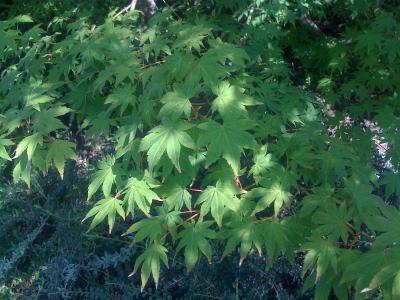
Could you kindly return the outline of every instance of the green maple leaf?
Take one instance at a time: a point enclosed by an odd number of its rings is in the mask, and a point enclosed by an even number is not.
[[[135,243],[147,239],[154,241],[159,240],[163,237],[166,232],[166,227],[163,223],[162,217],[156,216],[158,217],[153,217],[145,219],[140,220],[140,221],[133,224],[128,229],[123,235],[127,235],[136,232],[135,236],[133,240]]]
[[[388,206],[384,206],[380,208],[382,214],[375,215],[370,217],[367,222],[369,228],[378,232],[380,232],[375,241],[374,246],[379,249],[383,249],[398,243],[400,243],[400,214],[398,210],[394,207]]]
[[[211,48],[210,50],[210,54],[215,54],[218,58],[219,61],[224,64],[225,63],[227,59],[236,65],[243,67],[245,65],[245,61],[249,60],[249,57],[245,51],[241,48],[237,47],[232,44],[223,42],[220,38],[218,38],[214,40],[210,40],[210,44]]]
[[[192,205],[191,201],[192,197],[190,193],[188,192],[186,188],[177,185],[169,192],[167,196],[165,201],[168,206],[169,209],[172,209],[178,211],[183,207],[183,203],[190,210]]]
[[[108,95],[105,101],[105,104],[111,104],[109,110],[112,111],[117,109],[115,108],[119,108],[120,115],[122,115],[128,107],[129,106],[133,106],[136,102],[136,97],[134,94],[135,90],[133,86],[126,85],[126,86],[119,88],[115,89],[110,95]]]
[[[2,158],[6,160],[11,160],[11,158],[8,153],[5,147],[6,146],[10,146],[14,144],[10,139],[0,138],[0,158]]]
[[[218,180],[216,186],[211,186],[207,187],[205,191],[201,194],[196,203],[196,205],[201,205],[200,211],[202,216],[207,215],[211,210],[211,214],[219,226],[223,225],[222,224],[222,218],[226,207],[227,208],[233,211],[237,211],[239,204],[239,199],[235,196],[235,192],[230,185],[222,182]]]
[[[71,159],[76,160],[77,156],[74,150],[75,144],[71,142],[62,140],[56,140],[50,144],[46,157],[47,169],[52,161],[62,178],[63,177],[64,171],[64,166],[66,159]]]
[[[254,246],[258,251],[261,255],[261,251],[263,242],[263,236],[260,225],[256,223],[256,218],[253,216],[249,216],[242,219],[237,218],[233,221],[229,223],[230,230],[229,231],[227,243],[223,253],[223,257],[233,252],[240,243],[240,260],[239,265],[241,265],[244,259],[252,248]]]
[[[265,209],[273,203],[274,205],[274,211],[276,216],[279,212],[283,205],[290,205],[290,198],[291,194],[285,190],[281,184],[277,183],[273,183],[269,188],[264,188],[262,187],[253,189],[249,192],[248,197],[253,198],[260,198],[253,212],[259,212]]]
[[[272,154],[270,153],[267,154],[267,150],[265,146],[264,145],[256,155],[254,155],[254,160],[253,158],[254,163],[249,172],[249,174],[251,174],[256,178],[257,178],[266,173],[271,168],[275,166],[276,164],[277,163],[272,160]]]
[[[159,115],[161,117],[168,117],[174,119],[178,119],[183,115],[187,118],[190,116],[192,107],[190,100],[191,96],[192,98],[194,94],[194,90],[184,85],[175,85],[173,92],[168,92],[160,101],[164,104],[160,110]]]
[[[150,130],[149,134],[144,137],[141,142],[140,149],[142,151],[147,151],[147,156],[150,168],[151,170],[159,162],[163,154],[166,152],[168,156],[176,168],[180,173],[180,164],[179,160],[180,156],[181,145],[187,148],[193,149],[196,147],[192,139],[185,131],[191,128],[192,125],[182,122],[172,122],[168,120],[164,120],[163,124],[156,127]]]
[[[322,187],[317,187],[313,189],[312,193],[305,196],[302,201],[302,205],[301,209],[300,214],[304,216],[308,216],[314,213],[314,211],[321,209],[327,209],[333,201],[335,204],[335,200],[332,196],[333,190],[330,186],[320,186]]]
[[[183,24],[179,22],[172,26],[172,31],[176,31],[177,38],[174,44],[174,48],[186,47],[190,49],[194,48],[195,50],[199,51],[203,45],[202,40],[211,32],[212,28],[207,26],[204,24],[195,25]]]
[[[385,194],[386,198],[387,198],[393,194],[400,198],[400,173],[386,172],[380,182],[380,186],[384,186],[385,188]]]
[[[136,205],[141,210],[147,215],[149,214],[152,201],[159,198],[157,194],[151,190],[149,185],[145,181],[134,178],[129,178],[126,187],[126,193],[124,198],[127,206],[127,214],[131,213],[133,214]]]
[[[87,199],[89,200],[100,187],[102,186],[103,193],[105,196],[109,196],[116,176],[113,172],[113,168],[115,161],[115,157],[108,156],[99,163],[99,170],[94,173],[92,180],[88,188],[88,195]]]
[[[219,57],[209,51],[208,51],[199,59],[194,67],[192,72],[188,75],[188,80],[194,87],[202,79],[207,87],[211,88],[215,88],[220,79],[228,75],[226,68],[219,63]]]
[[[223,117],[227,117],[233,114],[241,114],[246,113],[246,106],[261,104],[253,98],[244,94],[244,89],[234,85],[231,85],[225,81],[220,83],[218,87],[214,89],[214,92],[218,97],[213,101],[212,106],[213,111],[218,111]]]
[[[167,268],[168,266],[168,259],[167,254],[168,250],[160,244],[155,242],[147,248],[145,250],[135,261],[134,270],[130,275],[131,276],[135,274],[141,265],[141,292],[147,283],[150,276],[152,274],[156,287],[157,287],[159,281],[160,271],[160,262],[162,261]]]
[[[314,214],[312,219],[314,223],[319,225],[314,231],[317,235],[324,236],[328,236],[335,240],[340,238],[345,242],[347,242],[349,231],[348,222],[352,220],[352,211],[347,210],[346,206],[342,204],[339,208],[335,205],[330,205],[323,211],[318,211]]]
[[[82,222],[89,218],[94,217],[91,223],[89,230],[93,229],[107,217],[108,217],[109,233],[111,233],[115,222],[115,218],[117,213],[125,220],[125,213],[122,207],[122,201],[118,199],[112,197],[108,197],[97,202],[95,206],[89,211]]]
[[[337,269],[337,264],[339,253],[339,249],[335,245],[333,241],[329,240],[324,240],[319,238],[315,238],[306,244],[301,248],[307,252],[304,259],[303,270],[302,274],[304,274],[310,269],[316,267],[317,274],[316,275],[318,280],[328,269],[330,266],[336,273]]]
[[[205,255],[209,263],[211,263],[212,249],[208,239],[214,239],[218,236],[213,230],[209,229],[213,222],[208,221],[206,222],[201,222],[193,223],[195,222],[186,223],[183,230],[179,232],[178,236],[179,240],[178,245],[176,249],[179,253],[183,248],[184,250],[185,263],[189,273],[197,262],[199,257],[199,251]]]
[[[252,128],[250,121],[243,119],[239,119],[227,118],[222,125],[212,120],[199,125],[199,128],[206,131],[199,137],[199,142],[201,146],[207,145],[206,165],[208,166],[217,160],[222,156],[231,167],[236,175],[238,175],[240,167],[240,158],[244,149],[251,149],[255,147],[256,143],[252,135],[245,130],[247,130]]]
[[[287,256],[290,257],[291,243],[291,231],[292,229],[288,226],[288,222],[284,220],[280,221],[275,219],[274,220],[266,221],[260,224],[260,228],[258,229],[261,233],[265,242],[265,246],[267,250],[267,254],[268,258],[266,262],[267,262],[267,266],[271,266],[273,261],[278,258],[281,253],[286,253]]]
[[[19,157],[22,153],[26,151],[28,159],[29,160],[31,160],[34,153],[38,145],[42,145],[43,143],[43,137],[40,133],[36,133],[34,134],[26,137],[19,142],[16,149],[14,158],[15,158]]]
[[[370,185],[362,184],[356,181],[350,181],[346,183],[346,191],[350,194],[352,199],[352,203],[354,206],[360,218],[363,219],[367,218],[368,216],[377,214],[379,210],[379,207],[383,205],[383,202],[381,198],[373,194],[372,194]]]

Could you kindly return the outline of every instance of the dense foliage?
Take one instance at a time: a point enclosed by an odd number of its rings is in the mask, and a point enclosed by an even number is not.
[[[301,257],[305,291],[315,287],[315,299],[327,299],[331,295],[340,299],[373,297],[380,293],[387,299],[400,299],[399,231],[400,163],[400,105],[398,91],[400,84],[400,8],[396,1],[277,0],[273,1],[173,1],[173,7],[162,1],[156,14],[151,19],[137,11],[111,12],[104,21],[96,22],[72,10],[56,16],[48,25],[35,24],[36,20],[26,14],[0,21],[0,157],[7,162],[13,182],[23,181],[30,188],[34,177],[55,170],[67,181],[66,161],[76,160],[69,177],[83,165],[95,164],[85,195],[91,206],[85,217],[89,230],[108,224],[109,233],[124,242],[131,241],[141,247],[132,264],[132,274],[140,273],[142,290],[152,276],[156,286],[162,279],[162,272],[174,259],[169,253],[182,255],[188,271],[192,271],[202,256],[212,264],[218,251],[222,259],[238,251],[240,266],[253,251],[264,257],[267,268],[283,256],[293,262]],[[0,280],[8,266],[4,263],[0,268]],[[36,238],[33,230],[27,240]]]

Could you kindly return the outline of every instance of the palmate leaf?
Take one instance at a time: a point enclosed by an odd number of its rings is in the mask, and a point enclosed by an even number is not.
[[[192,198],[191,194],[187,191],[187,189],[178,185],[176,185],[167,196],[165,201],[169,209],[178,211],[183,207],[183,203],[190,210],[192,207],[192,201],[191,203]]]
[[[230,185],[222,182],[218,181],[215,186],[211,186],[207,187],[205,191],[201,194],[196,203],[196,205],[201,205],[200,211],[202,216],[207,215],[211,210],[211,214],[219,226],[222,226],[222,219],[224,214],[225,208],[227,208],[233,211],[237,211],[239,204],[239,200],[235,194],[236,191],[232,189]]]
[[[382,199],[376,195],[372,194],[371,187],[367,185],[360,183],[356,181],[348,181],[346,184],[346,191],[351,195],[352,199],[352,205],[354,206],[355,210],[358,214],[359,219],[364,220],[368,218],[368,216],[377,214],[379,212],[379,208],[383,205]]]
[[[61,177],[63,177],[64,171],[64,167],[66,159],[71,159],[76,160],[77,156],[74,150],[75,144],[71,142],[62,140],[57,140],[52,142],[49,147],[47,152],[46,161],[47,169],[52,161],[53,162]]]
[[[192,107],[190,100],[190,98],[194,96],[195,93],[193,89],[187,86],[183,85],[174,85],[174,92],[168,92],[160,101],[164,104],[159,113],[160,118],[167,117],[175,120],[180,118],[183,114],[187,118],[190,116]]]
[[[162,217],[156,216],[158,217],[153,217],[145,219],[140,220],[140,221],[133,224],[128,229],[123,235],[127,235],[132,233],[136,233],[136,234],[133,240],[135,242],[139,242],[145,239],[148,239],[152,241],[160,240],[164,236],[167,227],[163,223]]]
[[[193,126],[183,122],[173,122],[167,119],[164,119],[162,124],[150,130],[149,134],[144,137],[141,142],[140,149],[142,151],[147,151],[147,156],[150,169],[153,169],[166,151],[168,156],[178,171],[180,172],[180,161],[179,163],[181,146],[188,148],[195,149],[195,145],[190,135],[185,132]]]
[[[341,281],[343,283],[352,283],[355,287],[356,295],[356,299],[364,299],[369,296],[369,292],[374,293],[378,287],[383,293],[384,299],[398,299],[400,295],[399,277],[400,275],[400,247],[396,245],[383,250],[380,248],[374,249],[367,253],[362,254],[360,253],[348,264],[346,269],[343,274]]]
[[[400,173],[398,173],[386,172],[380,182],[380,186],[384,186],[385,188],[385,194],[386,198],[387,198],[392,195],[397,195],[395,196],[400,197]]]
[[[134,214],[135,205],[147,215],[149,214],[152,201],[159,198],[157,194],[151,190],[149,185],[145,181],[134,178],[129,178],[126,185],[125,203],[127,207],[127,216],[129,213]]]
[[[374,248],[383,249],[390,246],[400,243],[400,214],[398,210],[394,207],[388,206],[384,206],[380,208],[382,214],[371,216],[367,221],[369,228],[376,231],[381,233],[377,237],[373,245]]]
[[[318,224],[318,227],[313,232],[322,236],[327,236],[335,240],[341,238],[343,242],[347,242],[348,237],[350,229],[348,225],[347,225],[352,218],[352,211],[348,210],[346,206],[343,204],[338,207],[335,205],[330,205],[323,211],[319,210],[313,215],[312,219],[314,223]]]
[[[134,271],[129,276],[133,276],[141,266],[141,290],[142,292],[147,283],[150,275],[152,275],[157,288],[160,274],[160,268],[161,268],[160,264],[161,260],[167,268],[168,266],[168,259],[167,254],[168,250],[162,245],[157,242],[154,242],[144,250],[144,251],[136,260],[134,267]]]
[[[107,156],[106,158],[99,163],[99,170],[95,172],[88,188],[88,195],[87,200],[90,200],[97,190],[102,186],[103,193],[106,197],[110,195],[113,184],[116,176],[113,171],[113,167],[115,162],[115,158],[111,156]]]
[[[89,211],[82,222],[89,218],[94,217],[89,228],[89,231],[96,227],[100,223],[107,217],[108,217],[109,232],[110,234],[114,226],[116,214],[118,213],[125,220],[125,213],[122,207],[122,201],[116,198],[112,197],[108,197],[97,202],[95,206]]]
[[[14,158],[20,157],[22,153],[26,151],[28,159],[29,160],[31,160],[34,153],[38,145],[43,145],[43,137],[40,133],[36,133],[34,134],[26,137],[19,142],[16,149]]]
[[[228,118],[221,124],[211,120],[198,126],[205,132],[200,135],[199,142],[201,146],[207,145],[206,166],[208,166],[217,160],[222,156],[232,168],[235,174],[238,175],[240,167],[240,158],[244,149],[251,149],[255,147],[256,143],[252,135],[246,131],[252,128],[250,120],[242,119]]]
[[[244,259],[248,254],[250,250],[255,247],[258,251],[261,256],[262,246],[264,242],[263,237],[262,225],[256,223],[257,219],[253,216],[249,216],[242,219],[237,218],[233,221],[226,225],[229,225],[228,238],[227,243],[223,253],[223,257],[224,257],[233,252],[236,247],[240,244],[240,260],[239,265],[241,265]]]
[[[208,228],[214,223],[209,221],[203,222],[190,222],[185,224],[183,230],[179,232],[178,236],[179,242],[176,249],[178,253],[180,251],[183,249],[185,260],[185,264],[189,273],[197,262],[199,257],[199,251],[206,257],[209,263],[211,263],[212,255],[212,250],[211,246],[209,242],[210,239],[215,239],[217,236],[216,232]]]
[[[212,106],[213,111],[218,111],[224,119],[225,118],[231,116],[232,114],[237,115],[246,113],[246,106],[261,104],[253,98],[244,94],[244,89],[237,86],[231,85],[228,82],[224,81],[218,85],[218,87],[214,89],[214,92],[218,97],[213,101]]]
[[[262,146],[259,151],[255,154],[253,159],[254,163],[251,168],[249,172],[249,174],[253,175],[255,179],[256,183],[257,182],[261,179],[262,179],[262,175],[266,174],[270,168],[274,167],[277,163],[273,161],[272,153],[267,153],[267,148],[266,146]]]
[[[135,90],[134,87],[128,85],[123,87],[115,89],[105,100],[105,104],[110,104],[110,106],[109,110],[113,111],[117,108],[119,108],[120,115],[122,115],[129,106],[134,106],[134,105],[136,101],[136,97],[134,94]]]
[[[256,206],[254,212],[260,212],[268,207],[272,204],[274,204],[274,211],[277,216],[279,212],[283,205],[290,205],[290,198],[291,194],[285,190],[281,184],[277,183],[273,183],[270,187],[266,188],[261,187],[252,189],[247,196],[251,198],[259,198]]]
[[[220,79],[228,75],[227,69],[219,63],[220,58],[209,50],[209,51],[202,55],[193,68],[193,70],[188,77],[188,81],[191,85],[196,86],[200,80],[203,80],[206,86],[211,89],[216,87],[219,83]]]
[[[316,267],[316,276],[317,280],[328,271],[328,268],[331,267],[333,271],[337,272],[337,265],[338,257],[340,254],[340,249],[336,247],[333,241],[320,239],[321,238],[317,237],[304,244],[302,248],[306,253],[304,258],[303,271],[303,275],[310,269]]]
[[[0,158],[7,160],[11,160],[11,158],[8,153],[5,147],[8,146],[10,146],[14,144],[10,139],[0,138]]]

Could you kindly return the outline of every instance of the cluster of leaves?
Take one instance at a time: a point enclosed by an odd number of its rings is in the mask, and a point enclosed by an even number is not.
[[[218,0],[203,4],[196,1],[177,1],[176,6],[162,9],[144,26],[139,13],[111,14],[102,25],[94,26],[85,18],[65,17],[56,19],[44,30],[40,25],[32,26],[32,18],[23,16],[0,22],[0,70],[0,157],[14,163],[13,176],[15,181],[22,180],[29,186],[32,169],[46,173],[53,165],[63,177],[65,159],[78,159],[73,138],[83,133],[88,140],[108,140],[113,150],[99,164],[88,187],[87,200],[99,199],[84,219],[91,219],[90,230],[107,219],[110,234],[117,221],[132,223],[124,235],[134,235],[133,242],[145,244],[145,251],[136,259],[132,275],[140,269],[143,289],[151,276],[158,285],[161,267],[169,265],[168,251],[174,249],[183,254],[189,272],[202,256],[213,262],[212,240],[220,240],[225,244],[224,257],[239,249],[241,263],[253,250],[266,257],[267,266],[283,255],[293,261],[296,253],[304,252],[303,275],[307,277],[304,289],[314,286],[316,299],[327,299],[332,292],[340,299],[347,299],[351,291],[357,300],[368,297],[379,288],[388,299],[400,297],[400,266],[396,263],[400,250],[398,243],[398,200],[400,196],[400,156],[399,147],[400,109],[398,96],[400,56],[398,44],[400,32],[399,7],[395,2],[351,1],[288,1],[230,1]],[[382,154],[377,148],[385,147]]]

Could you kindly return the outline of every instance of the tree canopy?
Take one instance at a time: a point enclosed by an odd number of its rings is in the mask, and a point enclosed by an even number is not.
[[[397,1],[273,0],[217,0],[209,1],[184,0],[176,1],[135,1],[118,6],[102,18],[82,13],[77,8],[53,10],[58,14],[46,24],[41,15],[8,15],[0,24],[0,158],[12,166],[12,179],[30,185],[33,174],[44,176],[54,168],[64,179],[67,160],[86,161],[94,166],[85,192],[92,207],[86,213],[85,221],[89,230],[103,231],[105,223],[111,235],[121,239],[133,236],[133,242],[144,246],[132,264],[132,274],[140,273],[143,290],[151,278],[157,286],[172,259],[170,251],[183,256],[188,272],[203,258],[212,263],[217,252],[223,257],[239,250],[241,265],[254,252],[264,257],[268,269],[282,254],[292,262],[301,258],[305,291],[314,287],[315,299],[367,299],[382,292],[385,299],[400,299],[399,231],[400,165],[400,7]],[[101,153],[91,159],[82,153],[87,144]],[[124,238],[113,232],[116,223],[125,225]]]

